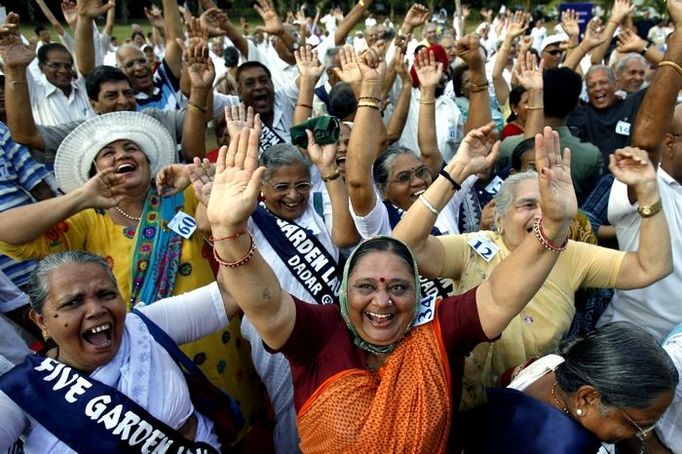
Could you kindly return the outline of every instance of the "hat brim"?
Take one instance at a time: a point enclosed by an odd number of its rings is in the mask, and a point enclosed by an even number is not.
[[[103,114],[88,120],[80,125],[69,134],[61,143],[55,157],[54,169],[57,182],[60,188],[66,193],[73,191],[83,185],[90,177],[89,173],[95,158],[101,149],[108,144],[118,140],[129,140],[137,144],[148,158],[152,179],[163,166],[175,162],[175,155],[176,143],[165,126],[155,118],[140,112],[125,111]]]

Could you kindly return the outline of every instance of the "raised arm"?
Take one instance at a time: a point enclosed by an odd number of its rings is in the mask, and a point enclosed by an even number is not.
[[[469,67],[470,73],[471,85],[468,116],[464,127],[465,133],[473,129],[486,125],[492,121],[492,117],[488,87],[489,87],[485,69],[485,59],[483,51],[480,47],[479,38],[477,34],[473,33],[465,36],[456,42],[456,50],[457,56],[463,59]]]
[[[236,302],[256,328],[264,342],[273,349],[281,348],[289,337],[293,329],[296,315],[293,300],[287,292],[283,291],[276,275],[255,247],[254,238],[246,231],[249,217],[255,209],[260,191],[261,181],[265,168],[258,166],[258,145],[260,133],[259,119],[256,129],[245,129],[237,136],[232,138],[229,149],[222,147],[219,152],[214,183],[207,211],[207,216],[212,228],[215,255],[224,263],[231,263],[230,267],[221,265],[219,271],[223,283],[229,290]]]
[[[617,51],[622,54],[626,54],[632,52],[641,54],[651,63],[656,65],[664,59],[664,53],[654,45],[650,45],[647,41],[638,36],[635,32],[629,29],[623,29],[617,39]]]
[[[665,214],[662,210],[648,217],[642,216],[641,221],[638,250],[634,252],[628,252],[623,261],[616,279],[615,287],[621,289],[628,289],[645,287],[663,278],[673,271],[673,267],[670,235]],[[640,208],[647,206],[654,206],[661,201],[655,168],[649,159],[645,150],[631,147],[617,150],[609,156],[609,168],[616,178],[628,186],[628,192],[634,196]]]
[[[429,9],[425,6],[415,2],[410,8],[405,16],[397,34],[407,36],[408,34],[412,34],[415,29],[422,26],[427,21],[429,14]]]
[[[179,38],[184,38],[184,31],[177,0],[162,0],[165,29],[165,46],[164,59],[174,76],[179,79],[181,75],[182,63],[182,50],[176,40]]]
[[[375,49],[371,48],[364,53],[357,63],[354,51],[346,48],[340,50],[341,63],[348,67],[356,65],[361,72],[362,82],[358,105],[348,146],[346,165],[346,178],[350,199],[355,213],[360,216],[366,216],[376,204],[376,198],[372,170],[373,163],[384,147],[383,126],[378,99],[381,91],[382,81],[386,71],[386,66]]]
[[[35,42],[28,45],[23,44],[19,31],[19,16],[11,11],[7,17],[5,24],[0,25],[0,54],[4,60],[5,86],[5,108],[7,115],[7,125],[14,141],[25,146],[39,150],[44,150],[44,142],[36,127],[32,112],[26,72],[28,66],[35,57]]]
[[[113,32],[113,28],[115,24],[116,13],[115,2],[114,7],[110,8],[107,12],[106,16],[105,23],[102,33],[110,37],[112,36]]]
[[[345,15],[338,25],[334,33],[335,46],[341,46],[345,44],[345,41],[348,35],[353,29],[362,19],[365,13],[370,7],[374,0],[364,0],[356,4],[347,15]]]
[[[356,245],[361,238],[356,228],[349,210],[349,198],[345,182],[341,177],[336,163],[337,143],[329,144],[321,146],[317,144],[311,131],[307,129],[308,141],[307,153],[312,162],[318,169],[329,195],[332,207],[332,223],[331,236],[334,243],[338,248],[347,248]]]
[[[253,58],[249,54],[247,40],[242,33],[238,31],[236,27],[230,22],[228,15],[214,5],[209,8],[200,16],[200,20],[203,26],[208,30],[210,35],[215,36],[226,35],[232,41],[234,45],[245,59]]]
[[[295,51],[294,54],[299,72],[299,91],[292,124],[296,125],[311,117],[315,86],[324,70],[324,66],[319,62],[317,52],[307,45]]]
[[[634,125],[632,135],[632,146],[642,148],[648,151],[651,160],[656,167],[660,160],[664,135],[669,131],[678,92],[682,87],[682,73],[673,65],[667,64],[659,67],[641,103]],[[682,3],[678,0],[669,0],[666,4],[671,18],[675,26],[675,30],[669,35],[667,43],[668,47],[663,58],[665,61],[677,64],[682,61]]]
[[[392,64],[396,73],[400,78],[402,83],[400,92],[393,113],[386,126],[386,132],[388,145],[395,143],[400,139],[405,126],[410,107],[412,90],[412,81],[404,59],[404,54],[400,51],[396,51],[394,57]]]
[[[562,12],[560,24],[562,29],[569,38],[566,47],[566,59],[575,52],[579,45],[579,36],[580,32],[579,25],[579,18],[577,12],[572,9],[567,9]]]
[[[436,103],[436,88],[441,81],[443,73],[443,64],[437,61],[433,52],[422,49],[415,58],[415,68],[419,81],[421,94],[418,121],[418,143],[422,161],[430,169],[432,177],[436,177],[442,168],[444,160],[438,145],[435,123],[436,123],[435,107]]]
[[[601,64],[609,47],[614,34],[616,30],[623,20],[633,11],[635,6],[628,0],[615,0],[613,6],[612,12],[603,32],[604,38],[604,42],[593,50],[591,56],[591,60],[592,64]]]
[[[535,228],[537,233],[529,233],[511,254],[496,266],[489,278],[478,287],[476,293],[479,316],[483,330],[490,339],[499,335],[513,318],[520,312],[543,284],[559,257],[558,251],[567,240],[570,220],[577,214],[577,202],[570,175],[570,150],[566,149],[562,157],[560,151],[560,141],[557,133],[546,127],[543,135],[536,135],[536,162],[540,191],[540,202],[543,219],[538,220]]]
[[[518,11],[511,16],[503,42],[495,56],[495,61],[492,74],[492,78],[496,97],[499,104],[504,106],[507,102],[510,90],[509,86],[503,75],[503,71],[506,66],[510,51],[515,39],[526,31],[528,27],[527,17],[523,11]]]
[[[406,243],[410,248],[417,258],[420,274],[427,277],[440,277],[445,264],[445,251],[441,242],[430,234],[437,218],[435,214],[424,200],[439,212],[449,202],[455,191],[451,182],[445,176],[439,175],[421,196],[418,202],[413,203],[393,230],[392,235]],[[453,159],[447,165],[443,170],[460,186],[468,176],[479,172],[494,164],[498,154],[499,143],[494,132],[494,122],[483,127],[471,131],[466,135]]]
[[[44,0],[35,0],[41,10],[50,23],[55,29],[55,30],[60,36],[64,36],[65,30],[46,4],[45,4]]]
[[[126,181],[123,175],[116,174],[113,168],[100,172],[78,189],[65,195],[11,209],[0,213],[0,241],[16,245],[20,245],[32,241],[60,222],[87,208],[109,208],[117,204],[123,197],[125,189],[121,187]]]
[[[569,52],[564,61],[563,66],[573,70],[579,69],[579,65],[585,55],[605,41],[604,30],[601,21],[598,17],[594,17],[590,21],[587,26],[584,38],[576,48]]]
[[[102,4],[100,0],[77,0],[77,5],[78,19],[76,25],[75,37],[76,49],[76,62],[81,75],[86,76],[93,70],[96,65],[95,58],[95,50],[93,38],[93,30],[95,18],[105,13],[116,6],[113,2]]]
[[[271,35],[274,35],[283,41],[287,49],[293,50],[295,41],[295,39],[285,28],[271,0],[257,0],[257,2],[254,6],[255,9],[261,17],[264,23],[264,25],[258,28],[260,30]]]
[[[194,157],[203,158],[205,154],[205,129],[207,112],[212,112],[212,108],[209,104],[209,100],[215,75],[215,71],[212,61],[209,56],[208,45],[205,40],[195,40],[185,51],[185,63],[191,87],[187,111],[184,118],[182,138],[182,151],[187,162],[191,162]]]
[[[528,96],[526,119],[524,129],[524,134],[526,138],[535,137],[535,135],[543,131],[544,125],[543,85],[542,66],[542,62],[538,65],[535,55],[531,52],[527,52],[519,56],[515,70],[516,77],[521,86],[526,89]]]

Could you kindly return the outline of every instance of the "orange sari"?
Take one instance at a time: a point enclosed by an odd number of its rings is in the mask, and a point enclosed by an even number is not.
[[[451,398],[451,383],[447,353],[442,341],[440,326],[436,318],[430,323],[413,328],[390,355],[382,367],[376,373],[365,369],[351,369],[340,372],[326,380],[309,398],[299,412],[298,421],[302,451],[306,453],[338,453],[357,452],[383,454],[389,452],[412,453],[445,453],[450,429],[452,405]]]

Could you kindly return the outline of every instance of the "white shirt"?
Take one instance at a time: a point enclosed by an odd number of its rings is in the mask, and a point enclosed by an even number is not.
[[[682,321],[682,305],[679,300],[679,294],[682,287],[682,207],[682,186],[663,170],[660,166],[657,172],[659,189],[662,201],[663,209],[670,231],[674,269],[671,275],[645,288],[629,290],[616,290],[612,300],[599,320],[597,326],[601,326],[609,322],[624,320],[632,322],[649,331],[661,340],[676,326]],[[628,198],[626,185],[616,180],[612,186],[608,209],[608,219],[615,228],[621,250],[632,251],[638,250],[641,221],[636,205],[630,205]]]
[[[676,387],[673,401],[659,421],[656,429],[657,435],[662,442],[675,453],[682,453],[682,382]],[[682,375],[682,330],[671,335],[664,343],[663,347],[671,358],[680,375]]]
[[[530,35],[533,39],[533,43],[532,46],[536,51],[541,52],[540,46],[547,34],[547,29],[543,26],[539,28],[535,27],[531,30]]]
[[[79,77],[72,85],[71,94],[67,97],[62,91],[47,80],[43,73],[39,79],[34,79],[28,70],[27,77],[31,105],[35,122],[39,125],[52,126],[80,120],[84,120],[95,116],[88,98],[83,78]]]
[[[438,147],[445,161],[448,162],[456,153],[459,143],[463,138],[463,125],[461,122],[461,113],[454,101],[445,95],[441,95],[436,101],[435,123]],[[421,94],[419,88],[413,88],[408,115],[406,120],[404,129],[399,141],[400,145],[420,154],[417,135]]]

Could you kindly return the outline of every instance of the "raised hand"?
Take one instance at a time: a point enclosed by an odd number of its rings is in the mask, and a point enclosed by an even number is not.
[[[205,27],[203,22],[198,18],[190,16],[189,20],[186,23],[188,41],[188,45],[199,43],[199,42],[208,43],[209,35],[209,31],[207,27]],[[184,45],[181,44],[181,48],[184,49]],[[179,37],[177,41],[182,41]]]
[[[338,167],[336,163],[336,150],[337,148],[336,143],[329,144],[321,146],[315,142],[314,134],[309,130],[305,130],[308,137],[308,143],[307,152],[311,161],[318,169],[321,175],[328,175],[334,172]]]
[[[115,7],[115,1],[109,1],[106,3],[102,4],[100,0],[77,0],[77,9],[79,16],[85,16],[91,18],[95,18],[104,14],[111,8]]]
[[[535,55],[531,52],[527,52],[524,54],[521,53],[514,70],[517,81],[527,90],[543,90],[543,77],[542,62],[538,65]]]
[[[495,214],[495,210],[496,202],[493,197],[481,210],[480,230],[491,230],[494,224]]]
[[[217,8],[211,8],[203,12],[199,19],[202,25],[207,30],[209,37],[222,36],[226,34],[225,29],[229,23],[229,19],[226,13]]]
[[[406,33],[408,34],[398,34],[395,36],[394,43],[397,48],[400,49],[403,54],[405,54],[407,49],[407,46],[411,39],[412,34],[410,33]]]
[[[429,88],[436,87],[441,82],[443,73],[443,64],[437,61],[433,52],[430,52],[425,48],[419,51],[414,63],[417,75],[422,88]]]
[[[495,123],[491,122],[485,126],[471,130],[465,137],[459,147],[453,159],[454,163],[462,166],[464,178],[487,169],[494,164],[499,153],[499,146],[500,142],[497,139],[497,134],[495,130]]]
[[[582,41],[587,45],[590,50],[600,45],[606,41],[606,37],[604,33],[604,28],[601,21],[599,17],[593,17],[587,25],[585,35]]]
[[[565,33],[570,37],[577,37],[579,34],[579,21],[578,15],[576,11],[572,9],[568,9],[563,11],[561,15],[561,26]]]
[[[485,63],[485,57],[480,46],[479,36],[475,33],[471,33],[466,35],[461,39],[456,42],[455,49],[456,55],[465,61],[472,70],[479,69],[483,67]]]
[[[617,150],[609,156],[609,168],[615,177],[617,179],[626,185],[631,186],[637,190],[648,185],[655,186],[657,180],[656,171],[648,156],[647,151],[634,147],[626,147]]]
[[[249,106],[247,109],[243,104],[239,104],[226,107],[224,108],[227,132],[231,139],[239,135],[240,132],[245,128],[254,129],[254,112],[253,107]]]
[[[666,7],[668,11],[670,17],[674,24],[676,31],[682,24],[682,3],[678,0],[666,0]]]
[[[357,56],[354,50],[351,46],[347,46],[340,49],[339,53],[339,57],[341,68],[334,67],[333,69],[336,74],[342,81],[351,85],[351,86],[360,84],[362,80],[362,74],[358,65]]]
[[[617,39],[617,51],[621,53],[639,52],[647,46],[647,42],[630,29],[623,29],[619,35]]]
[[[297,50],[294,51],[294,55],[297,67],[301,78],[306,78],[317,81],[325,70],[324,65],[322,65],[318,59],[317,51],[310,46],[306,45]]]
[[[68,0],[64,0],[61,4],[61,9],[65,20],[69,26],[75,29],[78,18],[78,11],[75,3]]]
[[[257,28],[259,30],[268,34],[277,35],[284,33],[284,28],[282,22],[270,0],[257,0],[257,4],[254,5],[254,8],[262,18],[264,25]]]
[[[394,58],[392,64],[394,65],[394,69],[396,73],[400,78],[403,84],[411,84],[411,77],[409,73],[409,69],[403,52],[398,49],[394,54]]]
[[[215,77],[215,70],[212,61],[209,56],[208,44],[202,40],[195,40],[183,52],[183,60],[188,72],[190,79],[191,87],[196,88],[212,88]]]
[[[571,177],[571,153],[568,148],[564,149],[563,158],[560,149],[560,142],[558,134],[549,127],[545,127],[542,134],[537,134],[535,138],[535,162],[538,173],[540,196],[540,202],[543,218],[559,225],[565,225],[566,231],[570,220],[577,214],[577,200]]]
[[[165,28],[165,23],[162,11],[156,6],[152,6],[152,8],[145,7],[144,10],[145,15],[150,23],[152,27],[162,30]]]
[[[358,60],[358,64],[362,77],[362,82],[371,84],[374,83],[381,84],[386,74],[387,67],[382,54],[374,48],[370,48],[362,54]]]
[[[187,172],[197,198],[204,206],[208,206],[209,201],[212,189],[215,170],[211,162],[207,158],[201,159],[197,157],[194,157],[193,164],[186,166]]]
[[[261,187],[261,180],[265,171],[265,167],[258,167],[258,149],[261,125],[259,116],[255,115],[255,129],[245,128],[236,136],[231,139],[229,148],[223,146],[219,151],[211,196],[207,208],[207,217],[214,235],[228,235],[245,231],[250,216],[256,208]]]
[[[19,30],[19,15],[11,11],[7,16],[5,24],[0,25],[0,56],[2,56],[5,68],[25,68],[32,62],[36,55],[35,50],[37,42],[33,42],[26,46],[23,42]]]
[[[528,51],[531,47],[533,43],[533,37],[529,36],[526,36],[522,37],[519,43],[519,47],[518,51],[519,55],[520,55]]]
[[[523,11],[516,11],[510,18],[508,24],[506,33],[512,40],[517,37],[523,34],[527,30],[528,26],[528,21],[526,15]]]
[[[408,26],[411,30],[420,26],[424,24],[428,20],[429,11],[427,7],[421,4],[415,3],[410,8],[404,18],[403,24]]]
[[[612,11],[611,20],[617,23],[619,23],[623,21],[627,15],[632,13],[635,9],[635,5],[629,0],[615,0]]]
[[[115,173],[115,168],[111,167],[98,172],[98,173],[87,181],[78,189],[81,193],[89,208],[111,208],[121,202],[125,197],[125,179],[124,175]]]
[[[189,165],[181,164],[171,164],[166,166],[165,166],[158,171],[155,178],[155,182],[158,193],[163,196],[169,196],[185,190],[191,183],[189,176]]]

